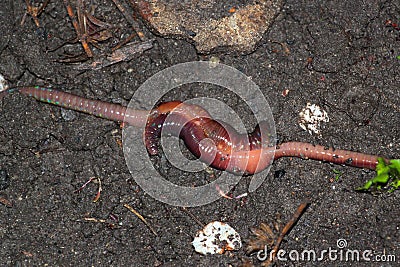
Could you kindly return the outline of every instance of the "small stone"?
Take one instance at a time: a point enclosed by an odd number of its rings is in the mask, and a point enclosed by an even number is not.
[[[209,0],[203,1],[188,0],[190,1],[143,0],[136,2],[136,9],[145,22],[154,30],[159,34],[165,37],[176,37],[185,39],[194,43],[199,53],[206,53],[223,49],[236,52],[247,53],[254,51],[262,37],[272,23],[279,12],[282,5],[282,0],[261,0],[246,1],[242,4],[237,4],[233,13],[231,7],[226,7],[226,1]]]
[[[198,231],[192,243],[194,247],[196,252],[204,255],[209,254],[222,254],[226,251],[239,250],[242,246],[240,235],[235,231],[232,227],[225,223],[217,221],[215,221],[206,225],[202,230]]]
[[[5,90],[8,89],[8,85],[6,80],[5,80],[4,76],[0,74],[0,92]]]
[[[322,122],[329,122],[329,118],[327,112],[317,105],[315,104],[307,103],[306,107],[301,110],[299,114],[299,126],[306,131],[307,131],[312,135],[313,133],[319,135],[321,135],[320,124]]]

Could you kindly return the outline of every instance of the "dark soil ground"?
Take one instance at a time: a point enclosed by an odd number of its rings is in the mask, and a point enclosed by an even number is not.
[[[54,61],[66,52],[83,52],[79,44],[69,45],[55,51],[47,51],[76,36],[61,0],[51,1],[39,18],[46,31],[39,31],[30,17],[20,26],[25,9],[24,1],[1,1],[0,72],[11,86],[24,85],[47,85],[94,99],[127,104],[137,88],[147,79],[159,71],[178,63],[196,60],[209,60],[211,56],[218,57],[220,62],[234,67],[251,77],[269,99],[280,141],[302,141],[382,155],[392,158],[400,158],[400,53],[400,32],[396,25],[388,25],[387,20],[400,24],[400,5],[398,1],[328,1],[286,1],[280,14],[253,53],[241,55],[227,51],[200,56],[189,42],[155,36],[144,28],[145,35],[156,40],[153,48],[132,60],[98,70],[76,71],[73,65]],[[118,123],[40,103],[28,97],[15,94],[6,97],[0,106],[0,169],[8,175],[2,175],[0,196],[12,203],[12,207],[0,204],[0,266],[239,266],[243,259],[251,259],[256,266],[260,264],[255,255],[247,256],[243,250],[216,256],[203,256],[194,251],[191,241],[200,227],[190,215],[180,208],[161,203],[144,193],[131,176],[125,164],[122,150],[118,143],[122,133]],[[398,266],[400,259],[400,191],[375,195],[353,190],[375,175],[370,171],[307,160],[285,158],[276,161],[262,186],[255,192],[239,200],[221,199],[208,205],[187,209],[204,224],[216,220],[223,221],[234,227],[244,239],[249,237],[249,228],[274,221],[278,212],[283,223],[289,220],[299,204],[307,197],[311,199],[311,204],[292,231],[285,238],[281,248],[287,251],[337,249],[337,239],[345,239],[349,250],[372,250],[374,255],[395,255],[397,262],[378,262],[331,260],[326,256],[321,262],[293,261],[279,261],[276,266]],[[323,138],[304,132],[298,125],[298,114],[307,102],[316,103],[328,112],[331,122],[323,124]],[[97,1],[96,13],[124,24],[124,18],[110,1]],[[78,193],[74,192],[90,178],[101,177],[103,191],[97,204],[92,202],[98,185],[91,184]],[[156,237],[145,224],[122,205],[129,204],[147,219],[156,232]],[[193,92],[182,91],[169,98],[188,99]],[[233,194],[241,194],[246,187],[246,179],[242,179]],[[210,174],[187,175],[188,179],[209,179]],[[221,100],[227,99],[211,90],[202,93]],[[334,169],[343,173],[336,182]],[[251,114],[243,114],[244,121],[251,120]],[[282,92],[287,89],[290,93],[283,97]],[[99,221],[88,221],[84,218],[92,218]]]

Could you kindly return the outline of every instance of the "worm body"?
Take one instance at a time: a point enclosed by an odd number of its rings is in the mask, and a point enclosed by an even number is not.
[[[313,145],[308,143],[300,142],[288,142],[278,145],[275,153],[275,159],[282,157],[296,157],[306,159],[313,159],[321,161],[328,162],[336,164],[368,169],[375,170],[376,166],[378,163],[378,156],[361,153],[347,150],[329,148],[319,145]]]
[[[248,134],[240,134],[231,126],[215,120],[211,118],[208,112],[198,105],[188,104],[177,102],[168,102],[162,104],[157,108],[152,111],[149,117],[145,132],[145,140],[147,149],[151,155],[158,154],[159,140],[162,131],[175,136],[179,136],[183,140],[190,151],[198,158],[205,163],[210,165],[215,168],[237,174],[253,174],[263,170],[272,163],[274,155],[274,148],[269,145],[269,140],[267,136],[263,136],[260,129],[267,130],[265,125],[261,124],[257,126],[253,132]]]
[[[21,87],[13,88],[0,92],[0,100],[6,95],[11,93],[18,92],[32,97],[40,101],[66,108],[86,113],[103,118],[116,121],[124,121],[124,117],[126,116],[126,122],[134,126],[138,126],[144,124],[146,121],[148,111],[135,110],[129,109],[121,105],[96,100],[92,100],[72,94],[49,88],[36,86],[34,87]]]
[[[75,110],[111,120],[118,121],[124,121],[134,126],[145,125],[144,141],[149,154],[154,155],[159,154],[159,142],[162,132],[180,137],[191,152],[199,159],[215,168],[237,174],[252,174],[262,171],[271,164],[273,160],[282,157],[297,157],[305,159],[311,159],[362,168],[375,169],[378,162],[378,156],[370,155],[351,151],[328,148],[322,146],[299,142],[287,142],[276,147],[272,146],[268,136],[263,136],[262,132],[266,132],[268,126],[267,122],[260,122],[252,132],[248,134],[239,133],[229,124],[212,119],[209,113],[200,106],[182,103],[177,101],[163,103],[151,111],[135,110],[119,105],[96,100],[91,100],[61,91],[35,86],[37,87],[22,87],[10,89],[0,92],[0,100],[9,93],[18,92],[31,96],[40,101]]]

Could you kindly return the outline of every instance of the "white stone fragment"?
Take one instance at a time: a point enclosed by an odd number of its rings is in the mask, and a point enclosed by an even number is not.
[[[299,116],[299,120],[298,122],[300,127],[306,131],[308,131],[312,136],[313,132],[314,134],[321,135],[320,124],[322,122],[329,122],[329,118],[327,112],[317,105],[315,104],[307,103],[307,106],[300,111]]]
[[[8,89],[8,85],[6,80],[5,80],[4,76],[0,74],[0,92],[5,90]]]
[[[225,223],[217,221],[215,221],[206,225],[203,229],[198,231],[192,243],[194,247],[196,252],[204,255],[209,254],[223,254],[225,251],[238,250],[240,249],[242,245],[240,236],[232,227]]]

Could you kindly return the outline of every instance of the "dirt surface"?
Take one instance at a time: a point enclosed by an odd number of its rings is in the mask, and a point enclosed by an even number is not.
[[[209,55],[199,55],[190,43],[154,35],[146,29],[142,29],[146,37],[155,39],[154,47],[131,61],[92,71],[77,71],[75,66],[55,61],[67,53],[84,51],[79,44],[67,45],[55,51],[49,50],[76,36],[61,1],[51,1],[38,19],[46,31],[38,29],[29,17],[20,25],[25,9],[23,1],[1,1],[0,73],[11,85],[47,85],[91,98],[117,103],[127,104],[137,88],[147,79],[159,71],[178,63],[196,60],[209,60],[216,57],[223,63],[234,67],[251,77],[269,99],[280,141],[303,141],[387,156],[400,159],[400,80],[399,76],[400,30],[388,22],[400,23],[400,7],[398,1],[333,1],[323,4],[319,1],[285,1],[280,14],[263,37],[259,47],[248,55],[231,54],[227,51]],[[190,242],[200,227],[188,212],[155,200],[142,191],[128,171],[120,145],[121,129],[118,123],[44,104],[17,94],[5,97],[0,106],[0,181],[0,197],[11,202],[13,206],[0,205],[0,266],[239,266],[243,259],[251,259],[256,266],[260,264],[255,255],[246,256],[244,250],[217,256],[203,256],[195,252]],[[372,250],[374,255],[395,255],[397,262],[381,262],[351,261],[351,266],[398,266],[400,259],[400,212],[398,206],[400,191],[375,195],[355,192],[355,188],[374,176],[374,172],[313,161],[286,158],[276,161],[262,186],[257,191],[237,200],[221,199],[209,205],[187,209],[204,224],[215,220],[224,221],[236,229],[244,239],[249,238],[249,228],[264,222],[273,222],[279,212],[282,222],[289,220],[303,198],[311,198],[311,205],[281,245],[283,250],[292,251],[338,249],[337,240],[347,240],[347,249],[361,251]],[[317,104],[329,113],[330,122],[323,124],[322,137],[311,135],[298,126],[298,113],[308,102]],[[104,20],[128,25],[111,1],[96,1],[95,13]],[[174,170],[167,166],[165,172],[173,179],[185,177],[189,183],[212,181],[210,172],[173,178]],[[98,186],[92,183],[79,192],[74,192],[91,177],[100,177],[103,189],[99,202],[92,203]],[[205,86],[200,93],[236,105],[234,97],[221,94]],[[344,258],[333,261],[326,254],[319,266],[349,266]],[[180,100],[187,99],[197,94],[188,88],[166,98]],[[314,261],[278,261],[276,266],[312,266]],[[145,217],[158,236],[123,205],[129,204]],[[232,193],[238,195],[246,191],[248,180],[242,179]],[[252,115],[240,113],[245,121],[251,121]],[[342,174],[336,182],[336,170]]]

